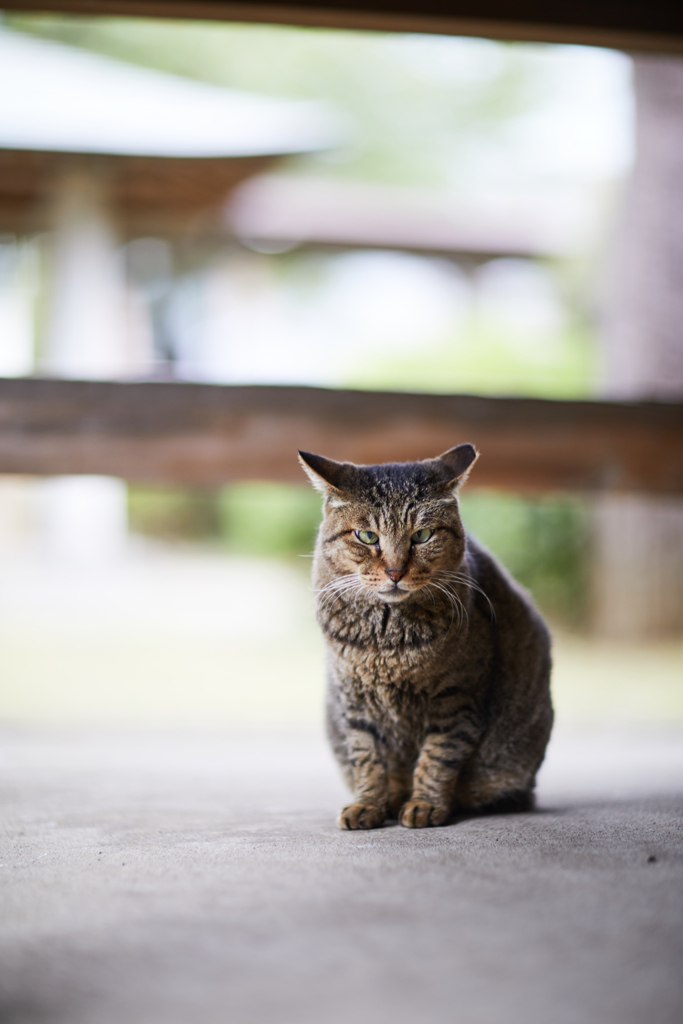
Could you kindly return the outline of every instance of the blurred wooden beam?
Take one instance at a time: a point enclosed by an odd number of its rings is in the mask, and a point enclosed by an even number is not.
[[[320,452],[336,459],[367,463],[409,460],[432,456],[458,443],[471,440],[482,453],[471,480],[475,485],[520,490],[626,491],[683,495],[683,403],[562,401],[353,391],[300,387],[222,386],[180,383],[119,383],[32,379],[0,379],[0,472],[18,474],[106,474],[140,481],[211,485],[242,478],[303,481],[295,456],[298,449]]]
[[[186,230],[189,226],[207,222],[211,228],[220,217],[221,208],[230,192],[243,181],[272,167],[278,156],[214,157],[149,157],[114,154],[85,154],[0,148],[0,231],[24,233],[50,229],[50,203],[61,179],[66,175],[75,173],[91,175],[106,183],[108,198],[115,211],[117,224],[125,235],[141,235],[156,227]]]
[[[683,52],[683,7],[668,0],[622,0],[618,4],[611,0],[496,0],[404,0],[268,0],[128,0],[3,0],[4,10],[54,11],[92,15],[111,15],[219,20],[370,30],[437,33],[495,38],[605,46],[627,49],[666,52]]]

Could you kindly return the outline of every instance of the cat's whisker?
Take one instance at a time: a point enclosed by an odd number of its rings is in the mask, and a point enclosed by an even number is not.
[[[469,617],[466,609],[458,594],[449,587],[445,582],[441,581],[433,580],[430,585],[433,586],[447,597],[451,605],[452,611],[451,625],[449,631],[453,623],[453,615],[457,613],[458,625],[458,630],[462,628],[464,622],[469,628]]]
[[[338,597],[346,593],[358,591],[361,587],[357,584],[353,583],[354,584],[348,584],[329,590],[326,595]]]
[[[486,593],[471,577],[463,573],[459,573],[451,570],[442,572],[441,576],[445,576],[459,583],[480,594],[488,604],[491,616],[492,623],[496,623],[496,614],[494,606]]]
[[[330,611],[343,595],[353,593],[355,602],[359,593],[363,586],[356,572],[333,579],[323,587],[316,590],[318,605],[321,611]]]
[[[336,581],[333,585],[329,585],[317,592],[320,599],[324,600],[330,597],[336,596],[353,586],[347,581]]]
[[[336,577],[331,580],[321,588],[320,587],[318,592],[323,592],[333,588],[344,582],[348,582],[356,574],[347,574],[342,576]]]
[[[448,632],[452,628],[454,615],[457,615],[457,626],[458,632],[462,629],[463,621],[461,606],[455,595],[447,588],[444,589],[450,601],[452,609],[451,614],[451,621]]]
[[[457,591],[444,583],[446,587],[456,603],[459,611],[459,623],[465,622],[468,629],[469,627],[469,616],[466,605],[465,605]]]
[[[455,612],[455,608],[451,600],[451,616],[449,626],[446,632],[446,637],[449,635],[453,625]],[[426,584],[424,589],[428,591],[430,597],[435,607],[436,605],[435,599],[431,591],[431,587],[435,584]],[[436,588],[440,590],[442,588]]]
[[[314,592],[319,594],[323,594],[345,588],[358,582],[358,577],[356,573],[352,573],[339,577],[337,577],[332,580],[323,587],[316,590]]]

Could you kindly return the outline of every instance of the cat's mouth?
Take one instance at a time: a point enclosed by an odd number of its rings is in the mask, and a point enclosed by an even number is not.
[[[385,602],[394,603],[402,601],[409,597],[412,591],[404,587],[401,587],[400,583],[395,583],[383,590],[376,591],[377,595]]]

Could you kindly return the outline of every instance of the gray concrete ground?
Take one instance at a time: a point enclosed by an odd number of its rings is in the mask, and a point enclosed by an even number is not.
[[[243,735],[26,730],[6,729],[2,735],[4,827],[0,873],[3,905],[1,931],[1,1024],[413,1024],[675,1024],[683,1020],[683,735],[679,732],[557,732],[542,773],[538,813],[473,819],[439,829],[412,832],[395,826],[369,833],[342,833],[334,823],[344,793],[321,737],[312,733]]]

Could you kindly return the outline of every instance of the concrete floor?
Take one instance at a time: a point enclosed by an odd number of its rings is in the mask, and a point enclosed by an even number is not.
[[[2,1024],[372,1024],[680,1024],[683,1014],[683,733],[675,731],[557,733],[541,775],[538,813],[468,820],[445,828],[413,832],[393,826],[370,833],[342,833],[334,824],[344,793],[322,739],[316,733],[244,735],[26,730],[6,729],[2,735],[4,830],[0,860],[3,903],[0,944]]]

